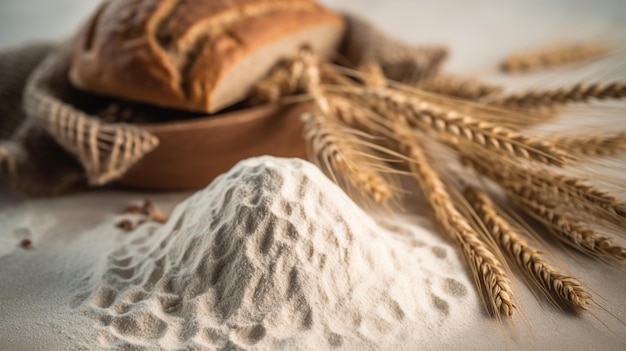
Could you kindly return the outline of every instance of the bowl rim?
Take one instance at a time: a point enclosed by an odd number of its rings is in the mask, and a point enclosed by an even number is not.
[[[282,109],[296,106],[299,104],[266,104],[262,105],[248,107],[237,110],[224,113],[220,113],[181,120],[177,120],[162,122],[134,123],[133,125],[143,128],[150,132],[157,133],[200,128],[204,129],[209,128],[220,128],[227,127],[249,122],[260,119],[267,118],[268,115],[272,115]]]

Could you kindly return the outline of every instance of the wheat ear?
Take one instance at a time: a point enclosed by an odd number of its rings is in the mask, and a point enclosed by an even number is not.
[[[486,103],[512,108],[536,108],[553,107],[557,105],[562,105],[570,103],[577,103],[588,102],[592,100],[621,99],[626,98],[626,85],[619,82],[612,83],[578,84],[571,86],[548,90],[534,90],[496,97],[491,96],[483,100]]]
[[[549,164],[560,166],[566,162],[566,157],[564,153],[546,142],[538,140],[488,122],[481,121],[452,111],[447,111],[426,102],[392,91],[380,89],[374,92],[365,91],[365,95],[371,95],[371,99],[368,99],[378,113],[385,115],[390,114],[405,116],[407,122],[410,126],[435,131],[443,140],[456,146],[461,141],[469,142],[484,149],[498,153]]]
[[[452,97],[473,100],[477,100],[483,97],[491,95],[496,93],[500,93],[503,89],[502,87],[485,83],[475,78],[450,75],[439,74],[420,82],[417,87],[426,91]]]
[[[515,172],[507,171],[496,164],[491,164],[481,160],[465,156],[467,160],[475,170],[497,182],[505,191],[510,198],[517,203],[530,215],[552,230],[559,239],[575,249],[592,256],[602,259],[607,258],[621,260],[626,260],[626,249],[615,243],[609,238],[599,234],[589,228],[581,222],[563,213],[568,210],[559,209],[550,202],[555,199],[545,199],[545,191],[538,189],[531,183],[521,181],[515,177],[528,173],[519,171]]]
[[[337,171],[341,171],[340,177],[347,180],[354,189],[363,190],[378,203],[385,203],[392,195],[392,186],[379,172],[387,169],[384,165],[376,166],[376,159],[371,156],[373,152],[364,148],[364,142],[351,133],[350,129],[342,125],[331,117],[313,113],[303,115],[305,139],[309,142],[310,151],[309,155],[313,156],[313,161],[332,178],[338,183],[342,180],[338,178]]]
[[[551,138],[551,142],[558,147],[564,150],[568,150],[569,153],[574,155],[591,156],[611,156],[619,153],[626,152],[626,132],[622,132],[618,134],[602,136],[602,135],[591,136],[583,135],[574,135],[558,136]]]
[[[626,203],[610,194],[585,183],[583,179],[553,173],[546,169],[524,168],[512,162],[505,163],[492,160],[474,153],[471,157],[466,156],[466,160],[474,169],[505,187],[521,185],[537,194],[545,201],[556,201],[562,204],[569,205],[575,209],[583,208],[592,213],[622,226],[626,224]]]
[[[507,186],[506,191],[508,196],[521,206],[530,215],[542,223],[553,231],[561,241],[578,250],[589,255],[602,259],[612,259],[620,261],[626,260],[626,249],[617,244],[610,238],[599,234],[574,218],[564,213],[557,207],[542,200],[536,193],[523,186],[513,186]]]
[[[548,48],[510,55],[500,65],[501,70],[505,72],[518,72],[541,69],[569,63],[600,57],[609,51],[607,47],[600,43],[580,43],[578,44],[568,44],[553,46]]]
[[[508,254],[509,258],[513,259],[521,270],[532,279],[548,297],[555,296],[560,300],[572,306],[586,309],[592,298],[577,280],[569,276],[562,274],[552,265],[541,257],[539,251],[530,246],[509,223],[505,218],[501,216],[499,210],[486,193],[474,187],[467,187],[464,192],[466,198],[503,251]]]
[[[412,160],[409,166],[433,210],[437,221],[445,231],[460,248],[473,273],[476,283],[481,290],[485,292],[488,298],[488,303],[492,311],[496,311],[507,318],[512,316],[515,305],[512,291],[510,287],[510,282],[501,263],[483,242],[479,239],[479,235],[464,216],[458,211],[444,182],[429,164],[430,163],[419,144],[405,132],[400,132],[398,137],[401,150]]]

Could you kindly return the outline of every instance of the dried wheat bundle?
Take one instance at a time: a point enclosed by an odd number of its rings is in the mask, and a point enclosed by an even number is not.
[[[566,146],[570,139],[535,137],[526,134],[521,128],[541,122],[546,116],[505,104],[494,105],[496,94],[480,89],[459,99],[434,90],[437,73],[407,85],[390,79],[387,71],[373,59],[359,63],[359,71],[317,61],[305,50],[279,65],[255,90],[257,101],[288,101],[296,97],[312,99],[313,112],[303,116],[305,137],[309,144],[310,157],[327,174],[346,189],[356,190],[357,201],[365,197],[382,204],[402,192],[390,179],[389,174],[407,172],[415,178],[432,209],[436,222],[458,247],[473,275],[487,309],[497,318],[510,318],[516,306],[503,257],[508,257],[513,262],[554,301],[584,310],[593,299],[576,279],[561,273],[519,234],[520,227],[500,212],[484,193],[476,190],[465,192],[474,212],[460,194],[455,175],[439,169],[437,153],[425,146],[431,140],[446,146],[479,174],[494,180],[511,199],[571,247],[601,260],[625,261],[626,250],[607,236],[591,228],[584,220],[598,218],[621,225],[626,224],[624,203],[613,195],[591,186],[584,179],[555,172],[558,167],[576,162]],[[617,97],[620,83],[609,88],[580,90],[553,97],[552,101],[585,101],[593,97]]]
[[[599,57],[609,52],[609,50],[606,45],[596,42],[590,42],[586,43],[568,44],[555,45],[541,49],[511,55],[505,59],[500,65],[501,70],[505,72],[519,72],[542,69],[554,66],[595,58]]]

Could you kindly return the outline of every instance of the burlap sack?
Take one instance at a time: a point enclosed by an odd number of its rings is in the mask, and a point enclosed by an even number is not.
[[[18,189],[32,195],[50,195],[59,193],[85,181],[88,185],[102,185],[113,181],[122,175],[139,160],[158,145],[158,139],[139,127],[122,123],[104,123],[100,118],[86,113],[85,102],[99,98],[73,89],[66,78],[69,65],[69,45],[63,44],[38,44],[0,52],[0,91],[3,97],[0,101],[0,141],[0,163],[0,174],[9,175]],[[378,63],[388,78],[410,84],[433,75],[446,57],[446,50],[441,47],[416,47],[407,45],[387,36],[363,19],[348,15],[348,30],[341,54],[356,66],[373,62]]]
[[[54,140],[44,129],[35,125],[32,120],[28,119],[23,108],[23,93],[29,77],[34,69],[52,52],[59,46],[55,43],[34,43],[29,45],[13,48],[0,52],[0,175],[9,175],[16,189],[24,193],[42,196],[53,195],[66,191],[73,186],[80,184],[84,176],[80,164],[58,144]]]
[[[372,62],[378,64],[388,79],[413,85],[436,74],[448,55],[447,48],[440,46],[414,46],[403,42],[386,34],[370,22],[358,16],[352,15],[346,15],[348,26],[341,54],[353,64],[358,67]]]

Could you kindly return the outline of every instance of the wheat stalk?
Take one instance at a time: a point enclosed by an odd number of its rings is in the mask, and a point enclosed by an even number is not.
[[[287,95],[304,94],[313,101],[314,112],[303,116],[305,134],[314,162],[349,193],[351,187],[359,195],[384,204],[396,191],[383,174],[394,171],[380,155],[392,155],[398,160],[403,160],[417,181],[433,209],[435,219],[460,249],[472,272],[486,307],[497,316],[511,317],[516,306],[505,269],[494,252],[497,248],[480,240],[486,238],[473,224],[459,206],[467,206],[457,193],[434,169],[414,133],[418,130],[429,136],[436,136],[462,155],[469,152],[479,172],[481,167],[492,168],[484,171],[501,184],[510,197],[524,206],[564,241],[582,251],[600,258],[624,259],[624,249],[580,223],[574,223],[552,202],[563,201],[571,205],[578,202],[617,216],[623,209],[609,195],[587,185],[582,180],[554,174],[536,163],[560,166],[569,160],[567,154],[543,139],[536,139],[502,126],[505,122],[517,128],[545,117],[531,110],[511,109],[506,105],[488,105],[483,102],[495,95],[483,87],[474,87],[458,80],[456,87],[450,78],[442,77],[424,81],[413,87],[389,81],[379,63],[365,60],[357,71],[329,64],[321,64],[306,51],[287,61],[267,78],[267,88],[259,84],[260,95],[271,101],[284,100]],[[584,309],[592,299],[576,280],[560,273],[514,231],[509,222],[493,210],[480,212],[498,242],[543,290],[572,305]],[[622,93],[609,93],[613,88],[579,90],[554,94],[552,101],[587,101],[582,96],[605,97]],[[465,101],[441,95],[444,91],[464,97]],[[468,101],[479,96],[483,101]],[[519,194],[529,194],[533,194],[521,199]],[[389,145],[399,152],[388,151]],[[502,96],[489,101],[497,102]]]
[[[444,182],[429,164],[428,160],[421,147],[410,135],[400,129],[405,127],[399,127],[398,140],[403,153],[411,159],[409,166],[433,210],[437,221],[456,243],[460,248],[473,273],[476,283],[482,291],[486,292],[491,309],[506,317],[512,316],[515,305],[512,291],[510,287],[510,282],[501,263],[483,242],[479,239],[479,235],[469,223],[467,219],[457,210]]]
[[[490,104],[503,106],[510,108],[537,108],[552,107],[569,103],[577,103],[588,102],[592,100],[621,99],[626,98],[626,85],[619,82],[612,82],[614,83],[577,84],[556,89],[546,90],[536,90],[526,91],[509,95],[499,96],[489,96],[482,101]]]
[[[581,43],[577,44],[567,44],[521,53],[511,55],[504,60],[500,65],[501,70],[505,72],[518,72],[541,69],[588,59],[599,57],[605,54],[609,51],[607,47],[600,43]]]
[[[558,147],[569,152],[570,154],[588,156],[611,156],[619,153],[626,152],[626,132],[622,132],[614,135],[576,135],[558,136],[551,138],[551,142]]]
[[[555,267],[541,257],[539,251],[530,246],[509,223],[506,219],[500,215],[499,210],[486,193],[474,187],[467,187],[464,192],[466,198],[501,248],[512,259],[517,263],[518,267],[536,283],[544,293],[553,295],[569,305],[585,309],[591,300],[591,296],[587,293],[579,282],[571,277],[560,273]]]
[[[479,80],[474,78],[451,75],[438,74],[426,80],[421,81],[417,86],[419,88],[429,92],[440,94],[452,97],[472,100],[476,100],[496,93],[500,93],[503,89],[502,87],[485,83]]]
[[[457,147],[460,140],[469,142],[482,148],[500,154],[510,155],[529,160],[560,166],[566,162],[565,154],[548,143],[532,138],[511,130],[488,122],[482,121],[451,111],[441,109],[436,106],[420,100],[388,90],[380,89],[373,92],[366,91],[367,98],[377,112],[384,115],[390,112],[396,115],[405,116],[407,122],[410,126],[434,131],[445,141]]]

